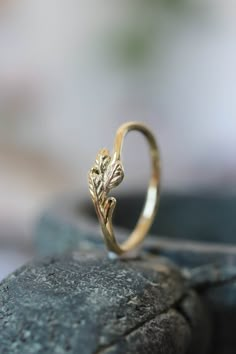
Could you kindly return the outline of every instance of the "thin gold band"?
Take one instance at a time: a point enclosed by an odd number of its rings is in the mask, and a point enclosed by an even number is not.
[[[123,253],[131,250],[137,246],[143,241],[153,222],[159,202],[160,190],[160,163],[159,152],[154,135],[145,125],[138,122],[127,122],[120,127],[117,131],[114,144],[114,152],[111,157],[107,149],[101,150],[98,154],[94,165],[89,172],[88,181],[89,179],[89,189],[101,227],[108,250],[119,255]],[[151,175],[145,203],[142,212],[134,230],[129,237],[123,244],[119,245],[116,240],[113,229],[112,220],[113,213],[116,203],[116,198],[108,196],[109,192],[115,187],[119,185],[123,179],[124,175],[124,171],[121,161],[121,155],[123,143],[126,134],[133,130],[141,132],[146,138],[149,144],[151,159]]]

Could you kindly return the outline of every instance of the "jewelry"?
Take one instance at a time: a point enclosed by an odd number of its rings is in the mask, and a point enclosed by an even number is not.
[[[100,224],[104,236],[104,240],[108,250],[118,255],[131,250],[140,244],[144,239],[154,220],[159,202],[160,190],[160,164],[159,151],[153,134],[145,125],[138,122],[127,122],[118,129],[115,137],[114,146],[114,151],[112,157],[107,149],[102,149],[98,154],[96,158],[95,163],[89,172],[88,177],[89,190]],[[145,204],[135,228],[127,240],[123,244],[119,245],[116,240],[113,230],[112,219],[113,214],[116,204],[116,198],[108,196],[109,192],[120,184],[124,177],[124,171],[121,159],[121,152],[124,138],[128,132],[134,130],[141,132],[146,138],[149,144],[151,159],[151,175],[147,192]]]

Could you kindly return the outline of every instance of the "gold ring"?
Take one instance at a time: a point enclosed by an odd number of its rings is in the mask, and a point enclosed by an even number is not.
[[[89,190],[100,224],[104,237],[105,243],[109,251],[119,255],[123,253],[131,250],[137,246],[143,241],[153,222],[159,202],[160,192],[160,163],[159,152],[154,135],[145,125],[138,122],[127,122],[118,129],[115,137],[114,146],[114,151],[112,157],[107,149],[102,149],[98,154],[96,158],[95,163],[89,172],[88,177]],[[133,231],[127,240],[123,244],[119,245],[116,240],[113,229],[112,218],[116,203],[116,198],[107,196],[110,191],[121,183],[124,177],[124,171],[121,159],[121,152],[124,139],[127,133],[133,130],[141,132],[146,138],[149,144],[151,159],[151,174],[145,203],[139,219]]]

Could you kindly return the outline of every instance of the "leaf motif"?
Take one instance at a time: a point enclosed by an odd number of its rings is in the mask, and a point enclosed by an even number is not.
[[[90,171],[88,180],[89,188],[90,193],[93,200],[94,201],[99,201],[103,199],[104,189],[103,182],[101,178],[97,175]]]
[[[109,198],[105,200],[104,207],[104,219],[106,223],[109,217],[111,218],[115,207],[116,205],[116,199],[113,197],[109,197]]]
[[[104,187],[106,191],[110,191],[113,188],[119,185],[122,181],[124,177],[124,174],[123,167],[120,161],[116,161],[109,164],[106,171],[105,170],[104,179]]]
[[[98,154],[95,161],[95,168],[97,168],[100,173],[104,173],[107,168],[107,167],[110,162],[111,158],[107,149],[102,149]]]
[[[114,155],[112,159],[107,149],[102,149],[98,154],[96,158],[94,166],[91,169],[88,176],[88,180],[89,190],[97,212],[101,221],[107,228],[107,222],[111,223],[113,212],[116,205],[116,199],[113,197],[107,197],[110,190],[119,185],[124,178],[124,174],[123,167],[120,160],[116,160]]]

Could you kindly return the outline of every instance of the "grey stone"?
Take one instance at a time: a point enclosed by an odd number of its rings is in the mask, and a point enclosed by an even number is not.
[[[209,193],[205,192],[194,194],[162,195],[160,205],[157,216],[150,231],[151,235],[163,235],[165,239],[169,237],[173,240],[180,240],[204,242],[208,242],[213,244],[217,243],[223,246],[236,244],[236,219],[235,215],[236,207],[236,197]],[[96,247],[103,247],[103,241],[97,235],[97,230],[91,229],[91,224],[94,223],[98,224],[93,205],[90,199],[84,200],[77,196],[63,196],[54,203],[47,210],[43,212],[36,226],[34,238],[37,249],[41,254],[62,253],[69,250],[74,250],[76,246],[80,248],[90,247],[92,241],[94,245],[96,241]],[[138,190],[134,193],[123,196],[119,196],[115,212],[114,219],[116,226],[128,230],[132,230],[136,222],[143,204],[143,198],[145,190],[141,194]]]
[[[236,342],[235,330],[236,316],[236,247],[235,243],[236,221],[235,215],[236,205],[236,198],[231,196],[215,195],[209,195],[205,193],[201,195],[171,195],[162,197],[159,211],[153,225],[152,234],[145,239],[142,248],[149,258],[158,261],[160,255],[172,260],[184,271],[187,278],[189,288],[194,288],[207,304],[210,313],[213,320],[212,353],[217,354],[235,354]],[[68,196],[68,198],[63,198],[43,213],[37,225],[35,235],[35,243],[40,254],[60,253],[76,249],[88,251],[92,253],[104,249],[104,243],[98,232],[98,223],[91,201],[84,201]],[[137,193],[125,197],[119,198],[115,218],[116,223],[115,230],[120,239],[126,239],[138,216],[144,199]]]
[[[46,354],[59,353],[89,354],[112,353],[157,353],[162,354],[207,353],[210,339],[210,328],[207,314],[199,298],[194,291],[190,289],[178,268],[164,258],[155,257],[154,261],[141,259],[131,260],[110,260],[103,256],[76,253],[65,256],[48,258],[25,265],[7,278],[0,285],[0,353],[19,354],[42,353]]]

